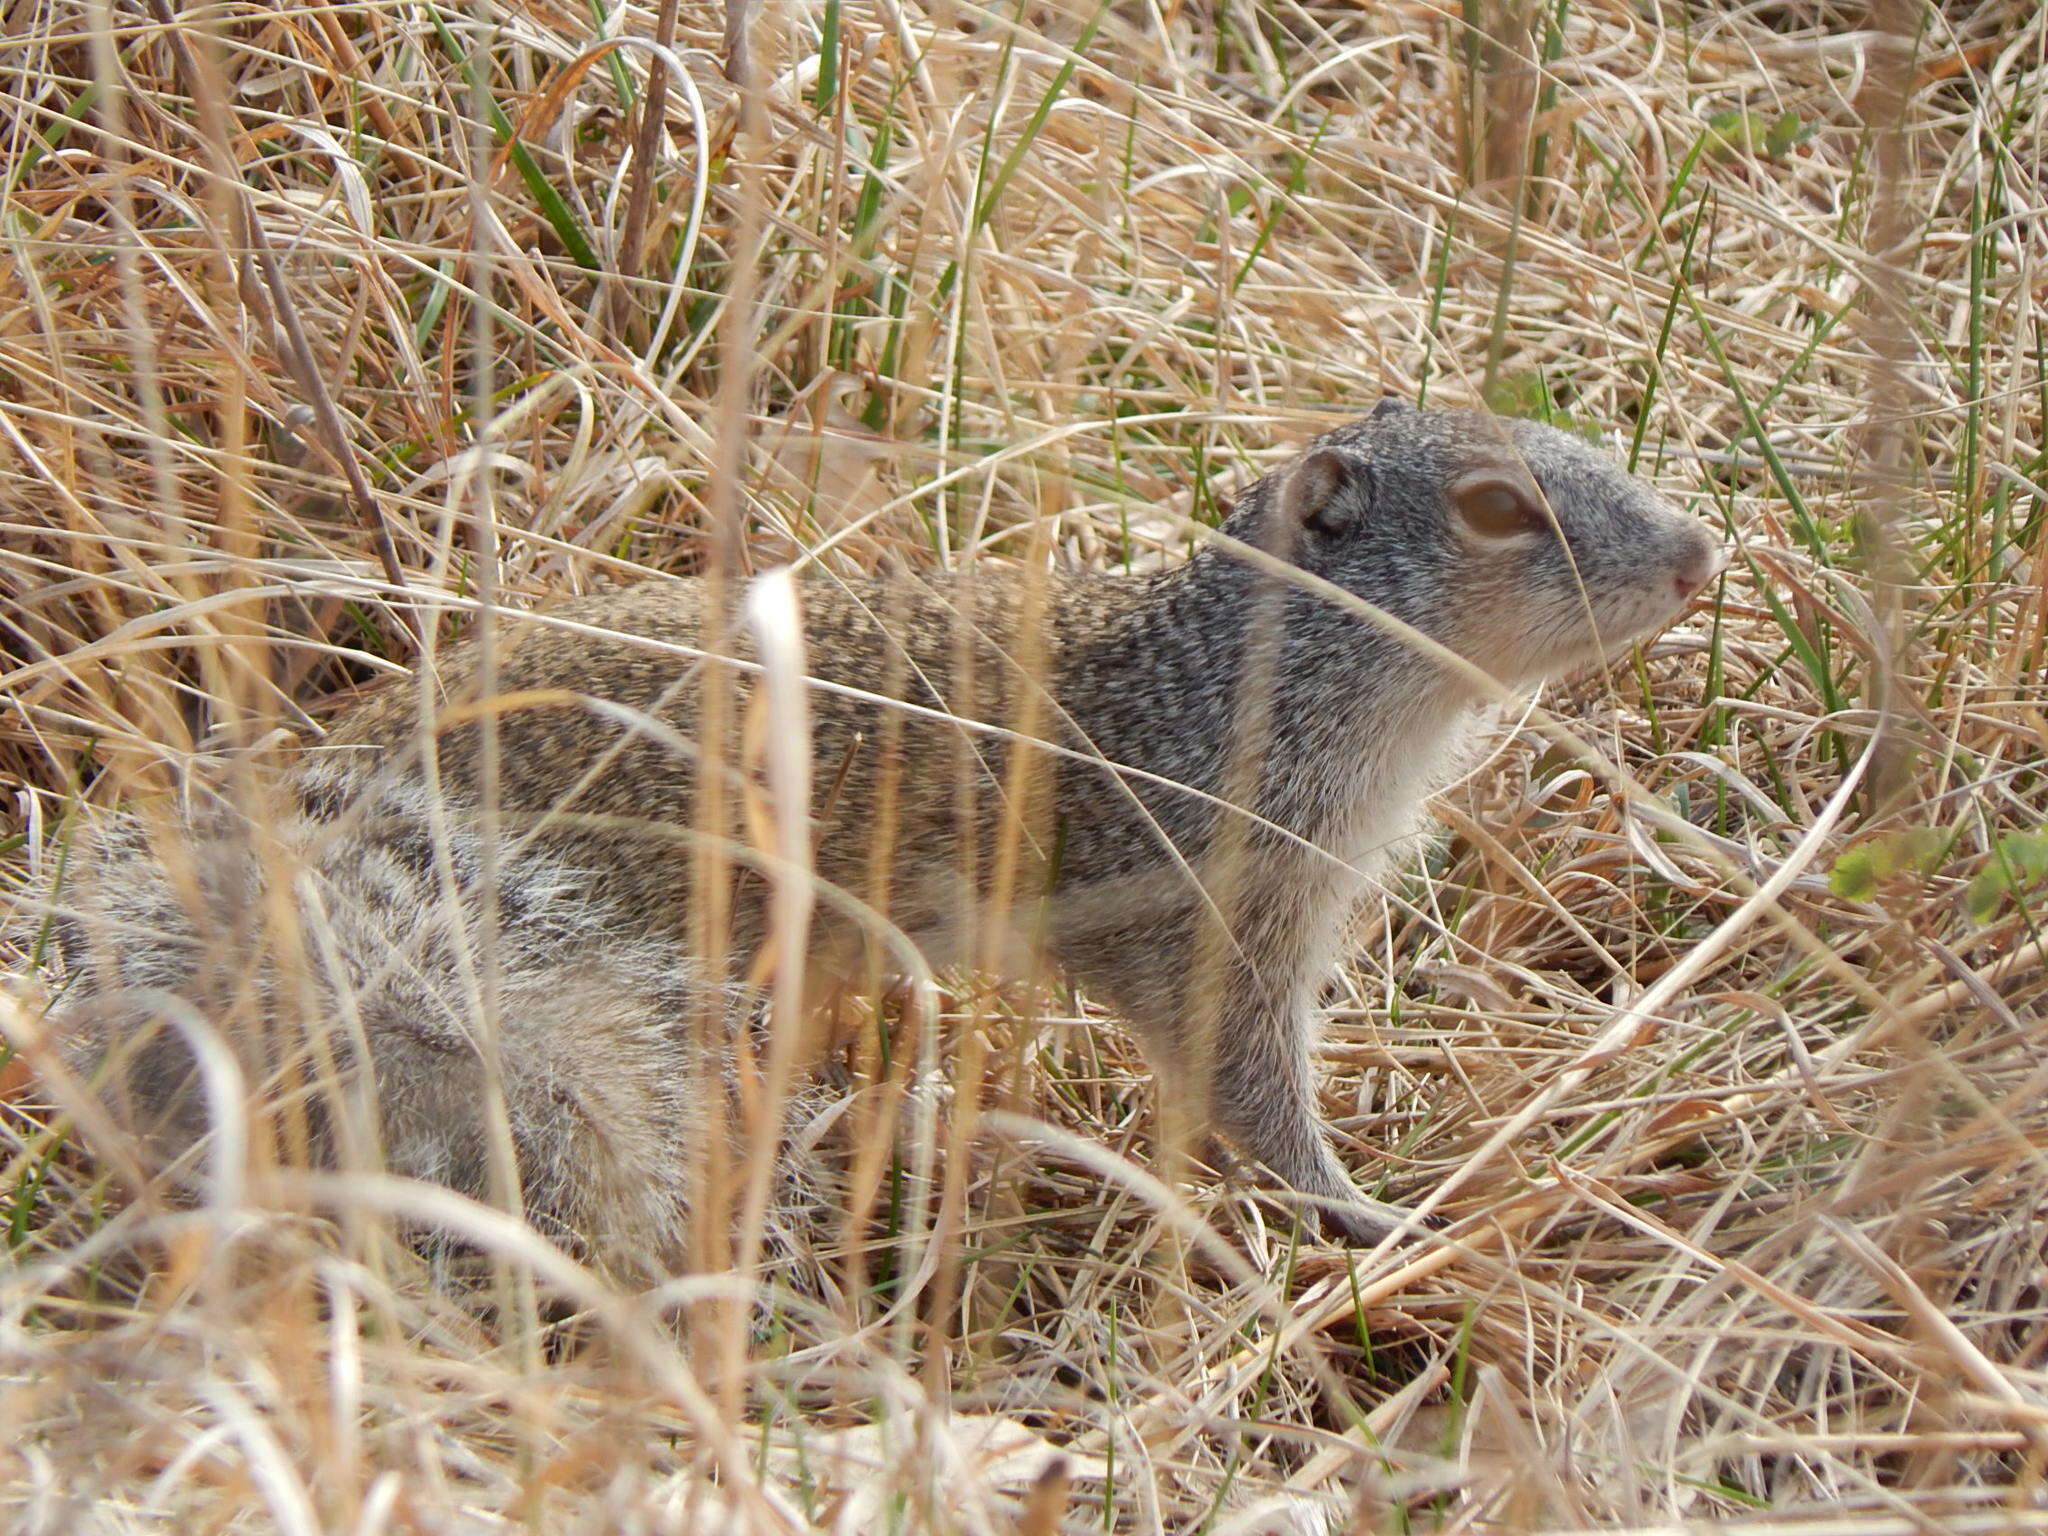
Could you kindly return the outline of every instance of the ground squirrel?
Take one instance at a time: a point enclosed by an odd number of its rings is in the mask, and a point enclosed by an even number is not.
[[[863,902],[940,965],[1048,957],[1138,1029],[1170,1095],[1356,1241],[1388,1232],[1391,1210],[1364,1199],[1329,1146],[1315,1106],[1316,1005],[1365,882],[1413,830],[1487,695],[1461,660],[1512,688],[1590,664],[1673,620],[1724,565],[1718,540],[1584,440],[1539,424],[1389,402],[1324,435],[1244,494],[1214,540],[1177,567],[1143,577],[1003,572],[802,582],[818,877],[851,899],[817,906],[814,949],[825,963],[860,963]],[[495,951],[506,1096],[527,1209],[552,1228],[608,1250],[673,1251],[696,1135],[687,1087],[713,1071],[680,1021],[718,986],[746,1029],[740,982],[768,930],[773,871],[739,853],[731,895],[732,963],[718,976],[688,952],[704,668],[724,665],[741,713],[760,676],[745,624],[726,625],[737,664],[696,659],[709,628],[702,582],[660,580],[500,620],[491,671],[469,644],[443,652],[433,680],[444,710],[428,756],[417,689],[389,688],[343,718],[286,784],[287,814],[261,847],[290,849],[292,866],[269,864],[242,833],[201,834],[194,869],[174,878],[131,836],[83,861],[58,928],[74,977],[57,1013],[95,1051],[150,1017],[171,1023],[117,1073],[130,1102],[196,1131],[189,1020],[232,993],[274,1010],[282,985],[270,969],[202,964],[205,938],[248,926],[278,867],[292,867],[305,949],[295,985],[336,1018],[332,1054],[372,1062],[387,1165],[480,1192],[488,1161],[472,1020],[483,864],[495,861]],[[488,754],[472,705],[486,678],[501,703]],[[998,918],[987,907],[999,878],[1013,898]],[[1341,601],[1346,592],[1399,623],[1390,626]],[[1047,743],[1020,765],[1017,732]]]

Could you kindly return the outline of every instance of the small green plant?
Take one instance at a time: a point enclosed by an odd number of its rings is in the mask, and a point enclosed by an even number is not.
[[[1789,111],[1775,116],[1747,109],[1733,109],[1709,117],[1703,141],[1706,154],[1727,159],[1744,154],[1765,159],[1777,160],[1813,136],[1816,126],[1803,120],[1798,113]]]
[[[1915,828],[1881,834],[1856,843],[1839,856],[1829,874],[1829,887],[1836,896],[1853,901],[1872,900],[1888,882],[1902,875],[1927,876],[1937,871],[1951,840],[1948,834],[1936,828]]]
[[[2007,900],[2017,900],[2048,879],[2048,831],[2006,833],[1995,840],[1990,859],[1967,887],[1964,900],[1968,915],[1978,922],[1988,921]]]

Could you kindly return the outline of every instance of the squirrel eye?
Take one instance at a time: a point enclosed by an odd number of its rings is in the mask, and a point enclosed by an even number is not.
[[[1520,486],[1500,479],[1484,478],[1465,481],[1452,488],[1451,499],[1459,515],[1473,532],[1489,538],[1502,538],[1547,529],[1548,520],[1541,508],[1535,504]]]

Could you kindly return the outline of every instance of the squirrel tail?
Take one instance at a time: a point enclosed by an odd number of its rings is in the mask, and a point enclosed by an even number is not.
[[[219,803],[173,830],[128,818],[93,829],[31,919],[57,1001],[48,1016],[52,1063],[85,1098],[81,1129],[119,1136],[118,1159],[194,1178],[225,1147],[269,1146],[277,1163],[388,1171],[489,1197],[498,1124],[510,1132],[526,1218],[545,1235],[611,1271],[671,1273],[686,1235],[689,1191],[702,1161],[708,1094],[724,1092],[728,1074],[709,1059],[746,1015],[741,990],[710,982],[679,946],[637,933],[589,895],[580,873],[547,853],[510,851],[493,872],[476,818],[403,783],[362,788],[344,808],[324,796],[333,783],[307,775],[284,814],[251,818]],[[493,1042],[504,1120],[489,1109]]]

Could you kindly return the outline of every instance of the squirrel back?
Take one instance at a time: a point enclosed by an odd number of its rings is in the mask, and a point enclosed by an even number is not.
[[[957,930],[1000,867],[1003,838],[1025,843],[1040,885],[1078,901],[1124,903],[1144,885],[1191,892],[1225,825],[1342,885],[1383,866],[1450,765],[1486,692],[1476,673],[1520,687],[1594,661],[1674,617],[1722,563],[1707,531],[1584,441],[1534,423],[1386,405],[1365,419],[1326,433],[1244,495],[1214,542],[1181,566],[1142,578],[992,568],[928,577],[815,578],[801,583],[814,783],[822,787],[813,854],[822,880],[883,912],[941,961],[979,959]],[[442,656],[434,682],[442,728],[422,738],[418,694],[395,688],[335,726],[331,759],[302,780],[338,798],[362,776],[356,757],[410,774],[431,748],[435,782],[475,804],[490,774],[494,803],[588,869],[606,897],[665,933],[687,932],[690,890],[677,874],[702,814],[702,766],[722,749],[698,740],[707,674],[715,667],[743,714],[758,673],[752,633],[736,609],[713,616],[703,582],[671,578],[500,619],[491,667],[493,751],[476,716],[485,670],[471,645]],[[762,938],[763,909],[741,893],[734,948],[748,953]],[[1247,546],[1312,579],[1307,586],[1244,558]],[[720,771],[743,783],[748,752],[725,746]]]

